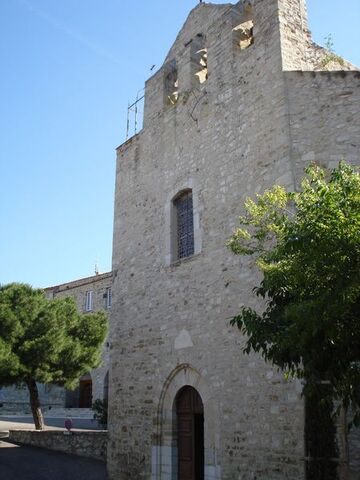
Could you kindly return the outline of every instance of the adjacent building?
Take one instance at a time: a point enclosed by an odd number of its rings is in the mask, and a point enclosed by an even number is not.
[[[109,362],[109,342],[106,341],[103,348],[101,365],[79,379],[79,385],[74,391],[66,390],[61,387],[52,384],[46,385],[38,384],[40,401],[44,411],[51,409],[76,408],[91,408],[93,401],[97,399],[108,400]],[[111,307],[111,296],[112,272],[108,272],[47,288],[43,290],[48,298],[54,298],[73,297],[80,312],[85,314],[102,310],[109,314]],[[27,386],[19,385],[15,387],[0,387],[0,412],[15,413],[30,413],[29,396]]]
[[[45,294],[50,298],[57,298],[72,297],[75,301],[80,312],[85,314],[102,310],[109,314],[111,308],[112,298],[112,272],[108,272],[100,274],[51,287],[45,289]],[[102,360],[100,366],[85,375],[79,379],[79,386],[75,391],[65,391],[64,407],[68,408],[90,408],[94,400],[99,399],[108,399],[109,364],[109,341],[107,340],[104,345],[102,353]]]

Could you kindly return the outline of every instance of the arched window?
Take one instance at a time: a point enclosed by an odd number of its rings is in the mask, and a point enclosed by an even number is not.
[[[179,259],[194,255],[194,232],[193,209],[193,204],[192,189],[187,189],[176,196],[173,201],[174,211],[174,223],[173,221],[174,229],[173,235],[174,243],[173,241],[174,249],[174,259]]]

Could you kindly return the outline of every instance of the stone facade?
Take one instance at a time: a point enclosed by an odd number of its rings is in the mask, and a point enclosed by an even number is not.
[[[88,312],[103,310],[109,313],[111,305],[111,295],[112,273],[109,272],[51,287],[45,289],[45,293],[48,298],[54,298],[73,297],[80,312],[86,312],[86,308],[91,307]],[[64,407],[79,407],[79,399],[80,393],[78,389],[73,392],[65,392],[64,388],[53,385],[46,385],[38,384],[40,400],[42,406],[44,410],[51,409],[55,412]],[[16,387],[4,387],[0,388],[0,413],[31,413],[29,402],[29,394],[26,386],[20,385]],[[102,354],[102,362],[100,366],[92,371],[81,379],[88,384],[91,379],[92,393],[92,400],[107,398],[108,387],[109,355],[109,343],[105,342]],[[91,297],[91,304],[86,305],[86,300],[87,292],[92,292]]]
[[[313,159],[331,167],[341,159],[360,163],[360,74],[349,62],[323,61],[328,52],[312,43],[308,29],[305,0],[254,0],[222,5],[202,3],[192,10],[160,70],[146,82],[144,124],[142,131],[117,148],[116,192],[113,248],[114,296],[111,318],[110,418],[109,425],[108,469],[111,479],[184,480],[178,476],[177,394],[185,386],[192,386],[201,396],[204,413],[204,480],[298,480],[304,478],[303,407],[300,383],[289,381],[257,355],[243,355],[242,350],[245,340],[228,322],[243,304],[261,308],[251,289],[260,280],[251,260],[233,256],[224,246],[233,231],[245,199],[276,183],[291,189],[297,188],[305,166]],[[174,247],[173,199],[183,191],[191,191],[193,197],[194,255],[178,261]],[[200,51],[206,51],[203,61],[199,62]]]

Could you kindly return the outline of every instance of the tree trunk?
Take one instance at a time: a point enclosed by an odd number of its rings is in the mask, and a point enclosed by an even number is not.
[[[337,433],[339,446],[340,460],[338,471],[340,480],[350,480],[349,458],[348,443],[348,422],[351,418],[348,418],[348,413],[346,409],[342,408],[337,421]]]
[[[36,430],[43,430],[45,426],[39,398],[39,395],[37,385],[34,379],[30,378],[32,379],[27,380],[26,383],[28,387],[30,396],[30,403]]]
[[[334,408],[331,392],[332,386],[319,382],[315,390],[305,393],[305,432],[306,454],[306,480],[339,480],[338,468],[339,464],[339,453],[336,435],[336,427],[333,416]]]

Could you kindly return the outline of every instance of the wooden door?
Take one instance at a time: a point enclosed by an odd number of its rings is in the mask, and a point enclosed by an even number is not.
[[[92,381],[90,380],[80,380],[79,395],[79,408],[91,408],[92,404]]]
[[[178,394],[176,403],[178,435],[178,480],[204,480],[204,423],[203,406],[201,398],[197,391],[191,387],[184,387]]]

